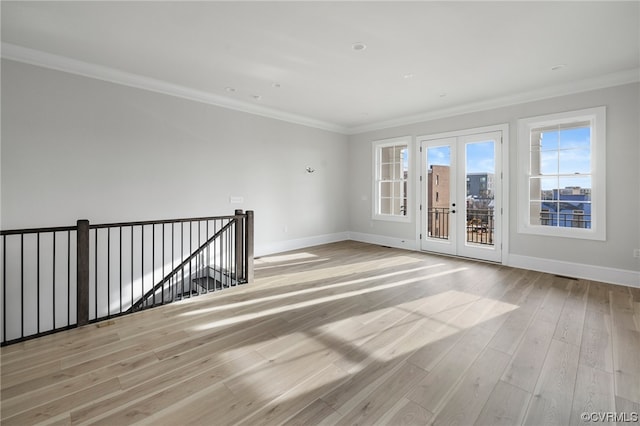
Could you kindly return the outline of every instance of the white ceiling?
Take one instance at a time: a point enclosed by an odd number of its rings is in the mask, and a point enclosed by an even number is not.
[[[229,107],[348,133],[543,97],[640,80],[640,2],[363,2],[57,2],[1,1],[3,56],[128,84],[171,93]],[[357,51],[351,47],[357,42],[366,43],[366,49]],[[563,69],[551,70],[562,63]]]

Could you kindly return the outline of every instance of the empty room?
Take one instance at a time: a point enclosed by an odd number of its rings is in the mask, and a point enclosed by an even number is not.
[[[519,425],[638,424],[640,411],[640,1],[459,1],[1,1],[0,255],[1,275],[0,421],[4,425],[374,425]]]

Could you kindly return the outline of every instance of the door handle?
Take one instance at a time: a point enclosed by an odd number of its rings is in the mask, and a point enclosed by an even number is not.
[[[451,211],[452,214],[457,212],[454,210]]]

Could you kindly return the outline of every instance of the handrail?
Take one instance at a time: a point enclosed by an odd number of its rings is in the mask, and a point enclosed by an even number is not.
[[[75,231],[77,228],[77,226],[64,226],[62,227],[56,227],[34,228],[24,229],[4,230],[0,230],[0,236],[16,235],[25,234],[34,234],[41,233],[56,232]]]
[[[237,217],[234,215],[229,215],[225,216],[217,216],[203,217],[185,218],[171,219],[153,220],[141,221],[121,222],[101,224],[90,224],[90,229],[99,229],[111,227],[119,227],[153,225],[187,222],[189,222],[224,219],[231,219]],[[77,229],[77,226],[60,226],[57,227],[28,228],[7,230],[0,230],[0,235],[14,235],[53,232],[58,232],[73,231]]]
[[[137,309],[146,309],[203,293],[250,282],[253,278],[254,223],[252,211],[236,210],[233,215],[92,224],[87,220],[78,220],[74,226],[65,226],[0,230],[0,254],[2,287],[1,318],[1,346],[127,314]],[[185,272],[189,275],[188,293],[177,287],[186,283]],[[163,287],[160,302],[155,298]],[[196,272],[195,281],[191,281],[193,268]],[[184,274],[180,282],[179,271]],[[169,283],[166,293],[164,286]]]
[[[132,305],[126,312],[134,312],[142,305],[147,298],[155,294],[156,291],[169,281],[173,276],[175,274],[187,265],[209,245],[233,225],[234,221],[230,221],[225,225],[195,251],[170,272],[158,283],[150,290],[141,297],[139,301]],[[230,219],[234,218],[237,220],[238,216],[231,216]]]
[[[189,218],[171,219],[155,220],[145,221],[127,222],[119,223],[97,224],[91,224],[89,229],[99,229],[112,227],[129,226],[135,226],[156,225],[176,223],[192,222],[212,220],[229,219],[233,219],[238,216],[232,215],[228,215],[226,216],[202,217]]]

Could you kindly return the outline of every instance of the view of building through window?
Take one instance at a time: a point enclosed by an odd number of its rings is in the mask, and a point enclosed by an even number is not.
[[[475,142],[465,144],[464,178],[466,182],[465,205],[467,242],[488,245],[493,244],[495,196],[495,145],[493,141]],[[430,147],[427,150],[427,235],[432,238],[448,239],[450,235],[450,226],[453,226],[450,216],[452,204],[450,183],[452,170],[451,159],[451,147],[447,145]]]

